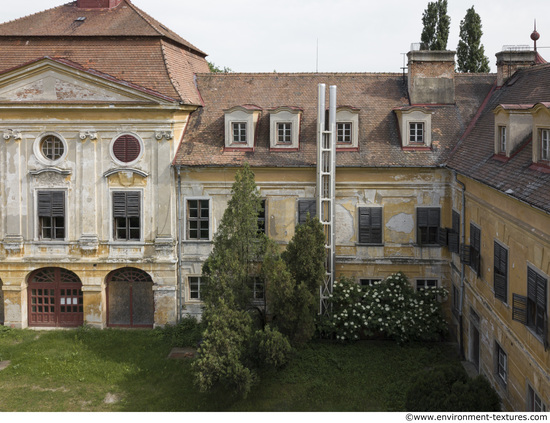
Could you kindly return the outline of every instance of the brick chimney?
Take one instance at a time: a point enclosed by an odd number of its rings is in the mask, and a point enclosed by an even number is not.
[[[87,9],[96,9],[100,8],[109,9],[113,8],[119,5],[122,0],[77,0],[77,7]]]
[[[455,104],[455,51],[449,51],[413,50],[407,54],[408,60],[408,89],[411,104]]]
[[[518,69],[531,66],[536,64],[536,52],[529,50],[527,46],[523,48],[511,47],[509,49],[500,52],[496,54],[497,62],[497,86],[502,86]]]

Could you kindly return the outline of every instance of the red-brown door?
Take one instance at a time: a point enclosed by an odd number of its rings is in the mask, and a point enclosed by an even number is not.
[[[154,309],[153,282],[150,276],[145,272],[139,269],[129,267],[114,271],[107,277],[107,325],[111,327],[152,327],[154,323]]]
[[[83,325],[83,307],[82,284],[77,275],[67,269],[51,267],[39,269],[33,272],[29,278],[28,291],[28,325],[34,327],[46,326],[63,327],[74,327]]]

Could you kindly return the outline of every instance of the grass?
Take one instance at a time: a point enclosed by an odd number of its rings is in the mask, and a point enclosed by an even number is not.
[[[97,330],[86,328],[58,331],[11,330],[0,326],[0,360],[11,360],[10,366],[0,372],[0,411],[403,411],[405,393],[418,371],[435,364],[457,360],[452,346],[445,344],[420,344],[401,347],[391,342],[368,341],[345,345],[328,342],[313,342],[296,352],[292,362],[281,370],[260,374],[261,382],[246,399],[233,398],[228,392],[200,393],[195,389],[189,359],[179,360],[166,359],[172,346],[160,330]]]

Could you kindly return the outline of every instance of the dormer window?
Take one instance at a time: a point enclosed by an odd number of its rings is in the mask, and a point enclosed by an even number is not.
[[[540,159],[544,161],[550,161],[550,129],[542,129],[540,132]]]
[[[498,137],[499,153],[502,154],[506,155],[507,149],[506,150],[507,144],[507,135],[506,126],[499,126],[498,129]]]
[[[410,122],[409,125],[409,144],[413,144],[422,145],[424,144],[424,134],[425,132],[424,127],[424,123],[422,122]]]
[[[225,110],[225,148],[230,149],[243,150],[241,149],[254,150],[256,129],[261,112],[261,108],[253,105],[246,105],[242,106],[238,106]]]
[[[416,150],[426,150],[431,148],[432,141],[431,136],[431,124],[432,110],[425,107],[413,106],[394,109],[398,119],[398,123],[401,136],[401,141],[403,149]]]
[[[336,117],[336,145],[337,149],[358,149],[358,143],[359,109],[347,106],[341,106],[337,108]]]
[[[233,143],[245,143],[245,145],[247,141],[246,134],[246,122],[233,122],[232,125],[233,139]]]
[[[291,150],[295,150],[299,149],[299,139],[301,115],[302,110],[298,108],[285,106],[270,110],[270,149]]]

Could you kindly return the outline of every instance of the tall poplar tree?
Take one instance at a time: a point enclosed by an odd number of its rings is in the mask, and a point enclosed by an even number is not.
[[[490,71],[489,64],[489,60],[485,55],[483,46],[481,43],[482,30],[481,17],[475,12],[474,5],[467,12],[464,19],[460,22],[460,38],[457,49],[457,54],[458,70],[461,72],[481,72],[486,73]]]
[[[446,50],[449,35],[450,25],[450,18],[447,13],[447,0],[436,0],[438,1],[428,3],[427,9],[424,11],[422,19],[423,25],[423,30],[421,36],[422,43],[430,50]]]

